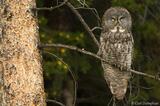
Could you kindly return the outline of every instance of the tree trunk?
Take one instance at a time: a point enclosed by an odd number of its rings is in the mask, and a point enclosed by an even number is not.
[[[44,91],[43,76],[41,61],[41,57],[38,48],[39,38],[38,33],[38,29],[36,15],[36,14],[30,9],[35,7],[36,5],[35,0],[0,0],[0,106],[42,106],[46,105],[45,102]]]

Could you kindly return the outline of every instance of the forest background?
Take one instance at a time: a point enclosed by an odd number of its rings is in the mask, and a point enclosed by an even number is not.
[[[103,72],[100,60],[94,58],[90,56],[74,51],[69,50],[64,48],[45,48],[42,53],[43,57],[43,64],[45,84],[45,90],[48,102],[47,101],[48,106],[55,106],[57,105],[50,100],[55,100],[65,104],[70,97],[71,103],[74,98],[74,81],[68,69],[68,66],[73,73],[75,78],[77,86],[76,91],[77,94],[76,99],[76,106],[105,106],[112,102],[111,101],[112,96],[105,81],[103,77]],[[70,0],[73,6],[77,8],[77,9],[91,29],[95,27],[101,27],[100,22],[104,12],[111,6],[120,6],[124,7],[129,10],[132,16],[133,24],[132,30],[135,43],[134,46],[134,52],[133,63],[132,68],[138,71],[143,72],[154,75],[159,77],[160,71],[160,25],[160,0]],[[38,11],[39,25],[40,30],[41,43],[46,44],[58,43],[77,46],[75,47],[83,48],[94,53],[98,52],[98,48],[84,28],[77,17],[72,12],[66,5],[51,11]],[[160,103],[160,81],[146,77],[144,77],[139,75],[133,74],[124,103],[119,104],[131,104],[131,102],[137,102],[139,101]],[[37,0],[37,7],[48,7],[48,8],[56,6],[64,2],[60,0]],[[93,32],[98,40],[99,40],[101,30],[96,28]],[[56,55],[60,58],[55,58]],[[59,60],[63,58],[63,61]]]

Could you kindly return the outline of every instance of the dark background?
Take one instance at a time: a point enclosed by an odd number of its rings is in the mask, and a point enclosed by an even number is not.
[[[121,6],[127,8],[131,14],[133,22],[133,26],[132,30],[135,42],[134,47],[134,52],[133,63],[132,68],[139,71],[158,76],[160,72],[160,25],[160,0],[80,0],[85,7],[90,8],[95,8],[98,13],[101,19],[103,14],[110,6]],[[68,65],[74,73],[77,81],[78,86],[77,91],[77,97],[76,106],[103,106],[112,105],[112,96],[104,80],[103,76],[103,72],[100,61],[90,56],[66,49],[62,48],[47,48],[42,51],[48,51],[58,56],[64,60]],[[73,45],[95,53],[99,50],[78,19],[67,6],[64,6],[59,8],[52,11],[38,11],[39,24],[40,30],[41,43],[60,43],[64,44]],[[56,100],[65,104],[66,100],[70,98],[74,98],[74,83],[72,78],[68,70],[68,67],[59,60],[51,55],[43,52],[43,59],[45,86],[45,90],[47,99],[51,99]],[[151,102],[160,103],[160,85],[159,81],[155,80],[145,77],[133,74],[127,94],[125,99],[120,102],[115,102],[120,106],[130,106],[134,102]],[[92,28],[96,26],[100,26],[101,21],[97,19],[97,15],[93,10],[89,9],[80,9],[78,10],[88,25]],[[37,7],[48,7],[55,6],[63,1],[60,0],[37,0]],[[69,0],[75,7],[83,7],[78,0]],[[100,30],[96,30],[94,33],[99,41]],[[59,106],[54,103],[48,102],[48,106]],[[67,97],[66,92],[71,96]]]

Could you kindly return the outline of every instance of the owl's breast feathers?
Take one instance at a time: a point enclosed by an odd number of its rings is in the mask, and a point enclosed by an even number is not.
[[[132,52],[133,42],[132,35],[129,33],[114,33],[110,32],[106,34],[105,35],[105,40],[104,45],[101,49],[103,50],[102,57],[109,63],[111,64],[109,65],[114,65],[122,70],[129,69],[131,65]]]
[[[130,69],[131,66],[132,54],[133,41],[132,34],[130,33],[114,33],[110,32],[105,34],[102,36],[106,38],[103,39],[105,39],[101,48],[103,52],[102,55],[102,57],[109,63],[102,62],[102,64],[104,71],[104,76],[108,84],[113,95],[119,100],[123,99],[127,90],[128,82],[129,79],[131,74],[127,69]]]
[[[107,32],[109,33],[105,33],[105,41],[109,42],[110,43],[119,43],[130,42],[134,43],[133,42],[132,34],[129,32],[121,32],[123,33],[117,32]]]

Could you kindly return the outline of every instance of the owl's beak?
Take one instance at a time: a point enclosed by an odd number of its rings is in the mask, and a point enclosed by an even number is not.
[[[120,26],[117,26],[117,31],[122,33],[123,32],[126,30]]]
[[[118,32],[120,28],[120,26],[116,26],[117,30]]]

